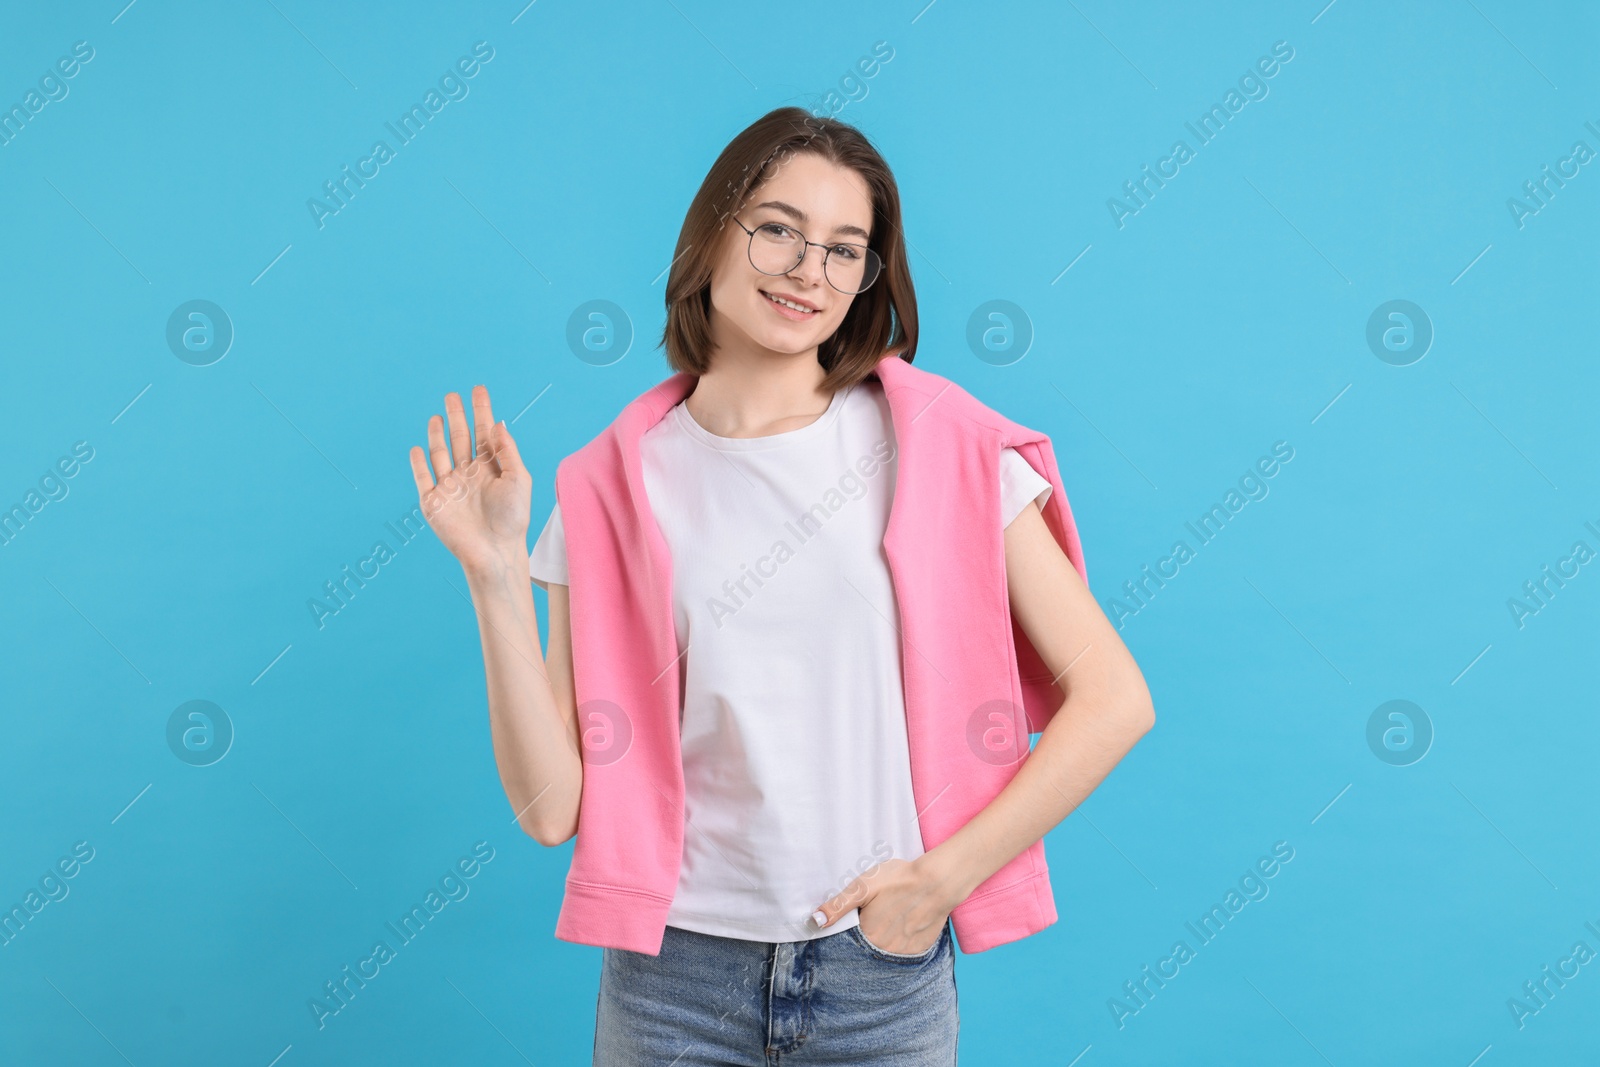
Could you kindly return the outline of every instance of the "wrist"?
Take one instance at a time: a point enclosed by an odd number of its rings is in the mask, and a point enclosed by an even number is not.
[[[528,577],[529,559],[525,546],[514,544],[494,546],[461,561],[469,585],[481,582],[502,582],[509,576]]]
[[[913,861],[945,905],[951,910],[965,900],[983,880],[973,863],[963,854],[958,836],[947,840]]]

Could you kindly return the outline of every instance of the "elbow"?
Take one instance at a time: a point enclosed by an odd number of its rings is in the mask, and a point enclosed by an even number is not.
[[[1140,737],[1148,733],[1155,724],[1155,714],[1152,702],[1147,698],[1140,706],[1135,718],[1136,728]]]
[[[531,813],[518,819],[518,825],[527,835],[543,846],[552,848],[561,845],[575,836],[576,828],[575,823],[556,827],[547,820],[536,819]]]
[[[1155,723],[1155,713],[1152,699],[1147,688],[1141,683],[1135,687],[1134,699],[1130,701],[1124,718],[1136,741],[1150,731]]]
[[[556,847],[573,838],[578,831],[581,783],[569,787],[557,779],[545,783],[530,800],[522,800],[537,782],[508,783],[506,792],[514,807],[519,808],[514,820],[521,830],[538,843],[546,847]]]

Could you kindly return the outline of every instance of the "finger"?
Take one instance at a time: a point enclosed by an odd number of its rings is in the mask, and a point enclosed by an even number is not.
[[[472,439],[467,425],[464,407],[460,395],[452,391],[446,395],[446,411],[449,429],[449,438],[450,452],[457,467],[465,466],[471,461],[473,453]]]
[[[474,431],[477,444],[477,455],[486,456],[492,454],[489,446],[491,431],[495,423],[492,413],[489,395],[486,387],[480,384],[472,389],[472,400],[474,419]]]
[[[522,460],[519,451],[505,422],[495,423],[492,433],[492,440],[495,457],[502,471],[509,473],[527,472]]]
[[[812,917],[819,927],[825,928],[849,911],[865,904],[870,895],[869,886],[859,877],[850,882],[841,892],[822,904]]]
[[[428,428],[429,452],[436,478],[442,481],[453,469],[450,454],[445,441],[443,420],[436,414],[430,417]]]
[[[410,462],[420,499],[435,487],[435,483],[428,466],[426,456],[422,447],[413,445],[409,453]]]

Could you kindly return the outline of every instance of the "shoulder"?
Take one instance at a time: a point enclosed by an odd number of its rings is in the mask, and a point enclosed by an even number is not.
[[[1011,443],[1037,439],[1041,435],[1013,421],[979,399],[954,379],[895,358],[882,361],[875,373],[886,391],[897,393],[897,400],[910,400],[917,413],[917,418],[932,417],[936,423],[952,430],[995,431],[1005,440]]]
[[[633,399],[593,438],[557,463],[557,483],[573,478],[592,483],[623,479],[625,474],[624,459],[649,430],[661,423],[675,405],[691,391],[695,376],[679,372],[656,384]]]

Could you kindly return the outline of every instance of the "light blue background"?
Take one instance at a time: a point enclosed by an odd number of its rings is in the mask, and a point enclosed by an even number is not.
[[[1505,202],[1600,124],[1593,6],[1499,1],[1176,5],[903,3],[765,9],[705,2],[371,4],[98,2],[7,6],[0,44],[0,102],[10,107],[79,39],[96,55],[0,154],[5,431],[0,504],[9,509],[80,439],[96,455],[0,554],[4,743],[0,747],[0,903],[11,906],[80,839],[96,856],[0,954],[0,1062],[15,1064],[587,1063],[600,952],[552,937],[570,846],[546,851],[514,828],[491,758],[478,634],[458,565],[426,532],[319,631],[305,604],[416,505],[406,454],[447,391],[487,383],[536,477],[533,535],[552,505],[554,466],[669,370],[658,349],[664,270],[690,197],[725,141],[771,106],[814,106],[881,39],[895,55],[839,115],[872,135],[899,176],[923,325],[918,362],[1052,438],[1104,605],[1281,439],[1295,458],[1123,631],[1156,698],[1157,728],[1047,843],[1061,921],[1035,938],[958,960],[963,1063],[1535,1064],[1600,1058],[1600,963],[1592,962],[1520,1030],[1505,1003],[1581,939],[1598,952],[1596,650],[1600,565],[1590,564],[1519,630],[1506,602],[1600,523],[1595,416],[1598,163],[1591,163],[1519,230]],[[306,1003],[480,839],[497,855],[428,929],[319,1032]],[[319,231],[305,204],[479,40],[496,55],[427,129]],[[1107,1004],[1280,839],[1296,850],[1269,888],[1119,1031]],[[1296,52],[1255,101],[1120,230],[1105,203],[1179,137],[1280,39]],[[168,314],[191,298],[225,307],[237,336],[220,363],[188,366],[164,342]],[[167,748],[167,716],[192,698],[221,704],[237,733],[221,762],[192,768]],[[1367,316],[1391,298],[1417,302],[1437,331],[1425,359],[1396,368],[1366,347]],[[625,359],[597,368],[567,348],[568,315],[596,298],[625,307],[637,336]],[[1437,733],[1425,759],[1396,768],[1367,747],[1368,715],[1396,697],[1420,704]],[[966,347],[968,316],[994,298],[1020,305],[1035,335],[1025,358],[995,367]]]

